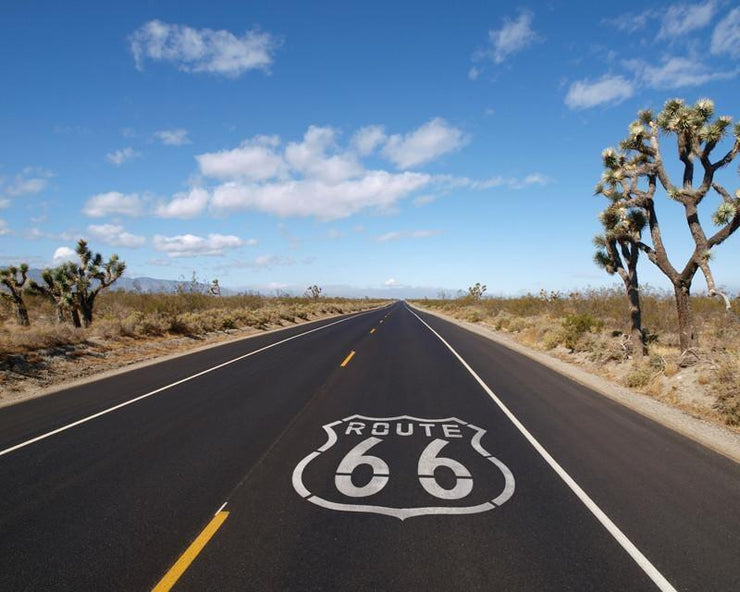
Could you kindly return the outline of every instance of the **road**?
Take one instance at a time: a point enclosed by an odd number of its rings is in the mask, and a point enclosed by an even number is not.
[[[199,352],[0,409],[0,590],[175,590],[180,591],[355,590],[665,590],[740,591],[740,466],[520,355],[457,326],[399,303],[381,309],[300,326]]]

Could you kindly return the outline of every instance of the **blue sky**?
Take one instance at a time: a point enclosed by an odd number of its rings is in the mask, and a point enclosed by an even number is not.
[[[615,281],[593,265],[591,239],[600,227],[596,216],[605,203],[592,193],[601,173],[600,150],[619,141],[640,108],[659,108],[668,97],[714,98],[718,113],[740,118],[740,9],[733,2],[611,4],[557,1],[517,4],[501,2],[213,2],[129,2],[110,8],[99,2],[25,2],[6,7],[0,26],[0,61],[5,81],[0,99],[0,264],[24,261],[41,268],[62,259],[80,235],[105,254],[116,252],[129,264],[129,276],[220,278],[222,285],[262,287],[320,285],[445,287],[454,290],[481,281],[495,294],[612,285]],[[692,246],[678,204],[661,200],[661,221],[675,266],[682,267]],[[740,290],[740,237],[734,236],[716,250],[714,266],[717,284]],[[666,288],[660,273],[645,259],[641,268],[643,282]],[[740,185],[735,163],[720,178],[734,192]]]

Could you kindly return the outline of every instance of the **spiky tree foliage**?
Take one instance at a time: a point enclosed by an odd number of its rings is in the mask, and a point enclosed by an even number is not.
[[[18,267],[14,266],[0,269],[0,284],[5,287],[8,291],[0,291],[0,296],[4,299],[12,303],[15,310],[17,322],[22,326],[29,326],[30,324],[27,308],[23,299],[23,287],[27,282],[28,265],[24,263]]]
[[[487,289],[487,285],[482,285],[479,282],[468,288],[468,297],[469,297],[475,300],[480,300],[483,296]]]
[[[30,282],[29,291],[47,298],[54,304],[57,314],[57,321],[61,323],[70,320],[77,328],[81,327],[81,323],[79,313],[76,296],[74,292],[74,281],[75,265],[71,263],[66,263],[56,268],[43,270],[41,277],[43,283],[40,284],[34,281]]]
[[[716,172],[731,163],[740,152],[740,124],[732,125],[732,118],[724,116],[714,119],[714,103],[708,99],[703,99],[690,106],[680,99],[673,99],[666,102],[662,111],[656,115],[650,111],[641,111],[637,120],[630,125],[628,136],[619,145],[619,150],[611,148],[603,152],[605,170],[596,191],[628,208],[640,208],[646,213],[651,245],[638,241],[637,246],[670,280],[674,288],[678,318],[680,346],[683,352],[695,346],[697,336],[693,324],[690,296],[691,284],[697,271],[702,270],[710,295],[720,297],[729,309],[730,300],[717,289],[709,263],[712,250],[734,233],[740,225],[740,191],[733,195],[715,179]],[[663,241],[656,211],[656,191],[659,185],[670,199],[683,207],[689,232],[694,244],[694,250],[682,268],[676,268],[669,258]],[[661,142],[661,132],[676,142],[678,158],[683,169],[682,180],[677,184],[672,181],[664,164]],[[720,228],[708,237],[699,218],[699,206],[711,191],[719,198],[720,204],[712,217]],[[717,160],[712,160],[712,152],[731,129],[734,141],[729,150]],[[700,170],[695,184],[695,166],[698,162]]]
[[[320,298],[322,290],[318,285],[312,285],[307,288],[306,292],[306,296],[311,298],[316,299]]]
[[[118,255],[112,255],[108,261],[104,262],[101,253],[92,253],[85,240],[80,239],[75,250],[79,258],[79,264],[73,264],[69,268],[73,285],[77,308],[81,314],[83,322],[86,328],[93,323],[93,313],[95,300],[101,291],[107,288],[117,280],[123,273],[126,267],[125,263],[119,260]]]
[[[609,206],[599,216],[605,232],[594,238],[595,251],[594,262],[611,274],[618,274],[623,281],[630,307],[630,323],[629,327],[630,349],[632,355],[639,358],[647,353],[643,337],[641,308],[637,267],[640,251],[638,244],[647,221],[643,211],[637,208],[624,208],[618,199]]]

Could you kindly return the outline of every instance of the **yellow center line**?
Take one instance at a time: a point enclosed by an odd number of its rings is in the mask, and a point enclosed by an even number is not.
[[[152,592],[168,592],[172,588],[220,527],[229,515],[229,512],[223,511],[219,511],[204,529],[186,550],[160,581],[152,590]]]
[[[370,334],[372,334],[377,330],[374,328],[372,328],[370,332]]]
[[[341,366],[341,367],[345,367],[351,360],[354,356],[356,352],[354,350],[349,353],[349,354],[342,363]]]

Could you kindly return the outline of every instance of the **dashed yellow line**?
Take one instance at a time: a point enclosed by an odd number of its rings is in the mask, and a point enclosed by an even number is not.
[[[377,329],[373,328],[370,330],[370,334],[373,334],[376,330]]]
[[[229,512],[223,511],[219,511],[186,550],[160,581],[152,590],[152,592],[167,592],[171,589],[186,570],[221,526],[228,516]]]
[[[354,356],[356,352],[354,350],[349,353],[349,354],[344,360],[341,364],[341,367],[345,367],[351,360]]]

